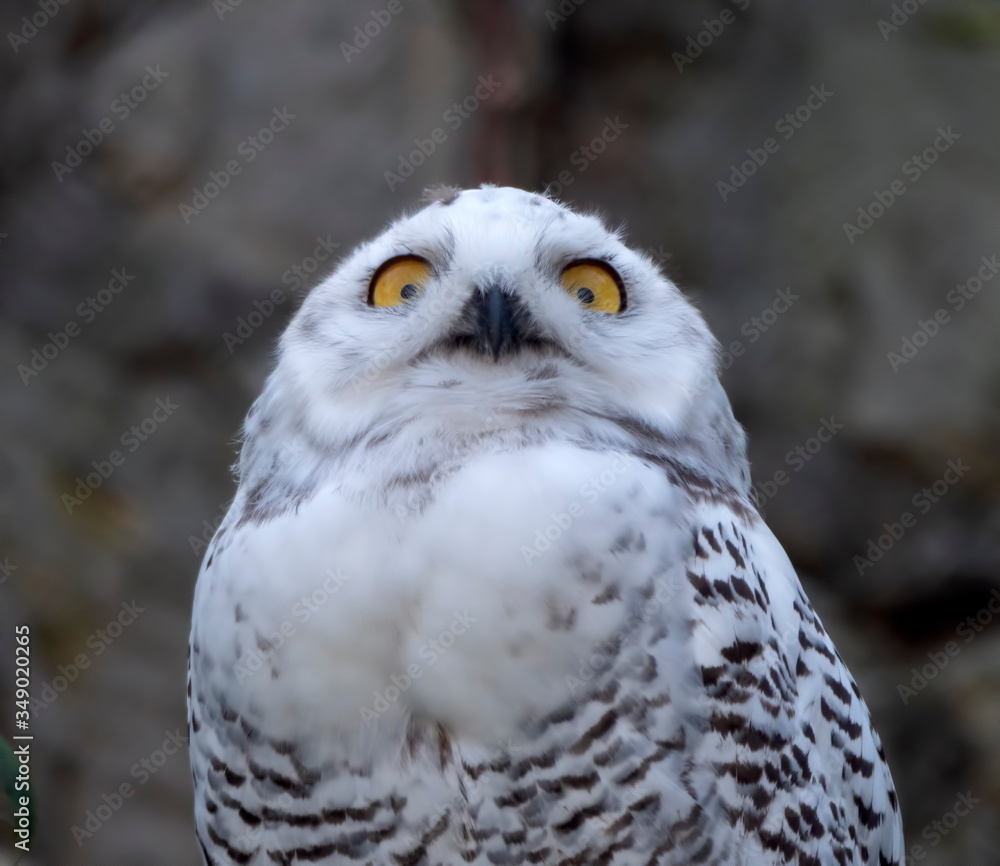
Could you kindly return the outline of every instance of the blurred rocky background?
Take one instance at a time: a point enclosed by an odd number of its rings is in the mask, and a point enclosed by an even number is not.
[[[840,0],[836,3],[755,0],[655,3],[548,0],[293,2],[246,0],[8,0],[0,11],[0,678],[0,733],[13,735],[13,626],[29,622],[34,642],[36,833],[28,864],[197,864],[184,736],[184,674],[189,608],[201,554],[231,495],[235,435],[272,362],[274,342],[301,297],[343,253],[420,200],[422,188],[437,183],[518,185],[604,212],[695,298],[725,348],[725,385],[748,432],[759,500],[868,699],[897,779],[912,860],[930,865],[1000,863],[1000,282],[996,275],[1000,241],[1000,3],[984,0]]]

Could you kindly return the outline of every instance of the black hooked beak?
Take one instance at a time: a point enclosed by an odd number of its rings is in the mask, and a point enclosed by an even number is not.
[[[489,352],[495,362],[504,354],[514,352],[522,343],[522,333],[517,322],[521,315],[510,295],[498,287],[491,286],[479,289],[473,301],[473,310],[477,340],[477,348],[484,353]]]

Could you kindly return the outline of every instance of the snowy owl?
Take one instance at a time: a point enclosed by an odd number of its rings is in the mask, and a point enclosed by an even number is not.
[[[903,862],[902,819],[885,757],[862,696],[803,592],[789,559],[752,504],[744,438],[717,377],[717,345],[699,314],[647,256],[630,248],[596,216],[579,214],[540,194],[487,186],[473,190],[438,189],[426,205],[355,250],[308,297],[281,338],[277,365],[246,418],[235,500],[205,554],[195,593],[188,679],[190,747],[198,841],[206,864],[367,864],[399,866],[530,864],[894,866]]]

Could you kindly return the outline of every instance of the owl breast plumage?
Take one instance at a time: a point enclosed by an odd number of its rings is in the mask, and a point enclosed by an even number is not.
[[[752,505],[744,439],[716,376],[716,345],[696,311],[650,261],[595,219],[518,189],[446,191],[354,252],[310,295],[282,338],[277,367],[246,419],[236,499],[205,556],[196,590],[189,659],[189,723],[198,839],[206,864],[535,864],[883,866],[904,860],[899,808],[885,758],[862,697],[805,595],[789,560]]]

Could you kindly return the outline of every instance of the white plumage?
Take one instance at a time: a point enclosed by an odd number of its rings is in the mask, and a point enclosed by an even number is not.
[[[357,249],[309,297],[282,338],[277,367],[247,418],[236,499],[206,554],[195,596],[189,671],[189,715],[198,838],[207,864],[535,864],[884,866],[903,862],[902,826],[889,772],[862,698],[805,596],[790,562],[751,504],[744,440],[716,376],[716,345],[698,314],[646,256],[629,249],[599,221],[522,190],[485,188],[439,192],[428,206]],[[422,276],[400,287],[384,277],[398,261]],[[572,267],[595,281],[577,289]]]

